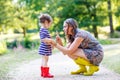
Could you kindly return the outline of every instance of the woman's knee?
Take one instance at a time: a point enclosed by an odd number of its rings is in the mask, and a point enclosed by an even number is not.
[[[68,54],[67,56],[74,60],[78,57],[73,54]]]
[[[83,50],[82,49],[78,49],[74,54],[74,55],[85,59],[88,60]]]

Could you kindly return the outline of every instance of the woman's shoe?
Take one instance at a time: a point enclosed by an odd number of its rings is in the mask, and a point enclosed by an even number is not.
[[[86,72],[87,71],[85,66],[83,65],[79,65],[79,69],[76,71],[71,72],[72,75],[78,74],[82,74]]]
[[[80,58],[78,58],[74,61],[78,64],[82,65],[89,66],[89,68],[85,73],[84,71],[83,75],[88,76],[90,76],[94,74],[95,71],[96,73],[99,69],[99,67],[92,64],[88,61],[84,59],[79,57]]]
[[[93,72],[96,72],[100,69],[98,68],[100,67],[96,66],[92,65],[94,66],[89,66],[89,70],[88,68],[87,72],[84,72],[83,75],[87,76],[91,76],[95,73]]]

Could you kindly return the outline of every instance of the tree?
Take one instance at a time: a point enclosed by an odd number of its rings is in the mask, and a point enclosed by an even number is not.
[[[29,7],[29,10],[33,10],[34,12],[34,16],[38,16],[36,15],[40,12],[46,12],[50,14],[53,18],[54,20],[54,24],[52,28],[51,27],[51,31],[54,30],[56,30],[61,31],[62,29],[62,25],[64,20],[68,18],[73,18],[77,20],[79,24],[80,27],[87,27],[89,30],[92,26],[92,30],[96,38],[98,38],[98,33],[97,28],[98,26],[102,26],[105,25],[104,22],[105,21],[107,16],[106,5],[102,4],[107,1],[105,0],[69,0],[71,1],[63,0],[42,0],[44,1],[40,0],[41,1],[33,0],[21,0],[19,1],[25,2],[26,6]]]
[[[115,15],[117,19],[117,23],[119,27],[120,25],[120,3],[119,5],[120,1],[120,0],[115,0],[115,6],[116,4],[115,11]]]
[[[55,9],[57,12],[56,13],[60,19],[62,21],[63,21],[67,18],[71,17],[76,19],[79,23],[79,26],[82,27],[88,27],[90,30],[90,26],[92,26],[92,30],[96,38],[98,38],[98,35],[97,26],[103,26],[104,24],[104,20],[106,19],[107,15],[102,13],[106,12],[105,11],[105,9],[103,6],[102,8],[104,0],[99,1],[97,0],[72,0],[68,2],[68,1],[61,0],[57,2],[56,1],[56,5],[58,9],[61,8],[60,10]],[[54,8],[56,8],[55,5]]]
[[[67,18],[71,18],[69,17],[75,18],[78,22],[80,27],[88,27],[89,30],[91,25],[92,26],[92,30],[96,38],[98,38],[98,34],[97,27],[99,26],[103,26],[104,24],[104,22],[107,16],[107,12],[105,8],[104,6],[103,8],[103,4],[105,6],[103,3],[106,1],[104,0],[99,0],[101,1],[95,0],[70,0],[69,2],[64,0],[61,0],[57,1],[54,5],[52,2],[48,5],[52,4],[51,5],[53,4],[53,6],[48,7],[47,10],[49,9],[54,11],[49,11],[52,12],[57,15],[60,20],[57,25],[60,25],[61,27],[60,23],[61,23]],[[60,29],[59,27],[58,29]]]
[[[111,4],[111,0],[109,0],[107,1],[108,5],[108,14],[109,18],[110,30],[110,35],[112,38],[113,33],[114,35],[113,23],[112,15]]]
[[[8,28],[10,24],[11,24],[13,12],[12,11],[13,9],[12,0],[6,0],[8,1],[2,0],[0,0],[0,32],[3,32],[4,33],[7,28],[7,26]]]

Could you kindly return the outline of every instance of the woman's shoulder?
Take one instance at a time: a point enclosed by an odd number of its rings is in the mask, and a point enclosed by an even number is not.
[[[79,29],[77,29],[78,34],[79,33],[82,33],[87,34],[91,32],[85,30]]]
[[[85,38],[87,36],[88,32],[84,30],[77,29],[77,33],[76,33],[75,37],[81,37]]]

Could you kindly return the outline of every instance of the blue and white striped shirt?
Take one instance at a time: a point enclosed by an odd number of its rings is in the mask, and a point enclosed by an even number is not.
[[[39,54],[43,55],[48,56],[52,54],[52,49],[51,45],[49,45],[43,42],[41,42],[40,45],[39,50]],[[46,38],[51,38],[49,33],[48,29],[44,28],[40,28],[40,40]]]

